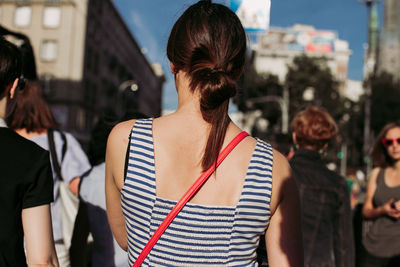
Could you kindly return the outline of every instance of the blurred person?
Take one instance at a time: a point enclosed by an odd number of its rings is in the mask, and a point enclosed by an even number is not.
[[[354,210],[359,203],[359,197],[361,190],[361,188],[358,180],[356,176],[356,170],[351,168],[351,169],[348,170],[346,174],[346,181],[348,186],[350,197],[350,202],[352,210]]]
[[[77,195],[80,176],[91,168],[86,155],[77,140],[71,134],[62,132],[57,130],[58,125],[51,113],[49,106],[43,97],[43,93],[41,88],[38,83],[31,81],[27,81],[25,89],[19,93],[18,97],[9,104],[11,107],[6,120],[9,127],[15,131],[20,135],[34,142],[46,150],[50,150],[48,133],[53,129],[55,148],[62,178],[69,187],[72,192]],[[59,263],[62,267],[70,265],[69,252],[69,245],[71,240],[66,240],[63,234],[63,229],[68,222],[62,219],[62,211],[63,205],[61,201],[59,184],[60,180],[52,160],[54,183],[53,191],[54,197],[54,201],[51,205],[53,233]],[[73,221],[71,227],[73,227]]]
[[[372,266],[377,267],[386,266],[400,266],[400,162],[400,121],[387,124],[378,135],[371,152],[371,157],[375,166],[370,175],[362,211],[364,218],[372,220],[363,238],[364,254],[361,260],[361,266],[365,267]]]
[[[299,188],[301,204],[304,254],[305,266],[324,266],[347,267],[354,266],[355,262],[351,212],[348,187],[345,179],[336,173],[328,169],[321,158],[322,151],[327,148],[329,142],[336,136],[338,129],[333,119],[326,111],[321,108],[310,106],[295,115],[292,122],[292,135],[293,141],[297,148],[290,162],[294,176]]]
[[[16,97],[17,91],[23,89],[23,85],[19,78],[21,74],[21,56],[17,47],[0,36],[0,160],[0,201],[1,205],[0,212],[1,217],[0,238],[0,266],[8,267],[31,266],[58,266],[57,258],[52,235],[50,204],[53,200],[53,183],[48,153],[34,143],[23,138],[7,127],[4,120],[8,101]],[[25,252],[24,249],[24,237],[25,239]]]
[[[92,265],[106,267],[119,267],[126,266],[128,261],[127,253],[120,247],[113,236],[107,219],[105,194],[104,190],[105,186],[105,159],[107,139],[114,123],[110,123],[106,116],[97,122],[92,131],[91,138],[89,143],[88,156],[90,162],[93,167],[87,175],[82,176],[79,188],[79,196],[87,206],[87,210],[90,227],[90,231],[93,237]],[[137,112],[138,117],[145,117]]]
[[[272,144],[274,148],[282,154],[288,159],[290,159],[291,155],[293,150],[292,149],[293,144],[292,143],[292,138],[290,133],[283,134],[285,133],[279,133],[275,135],[275,140],[274,144]]]
[[[88,266],[86,265],[94,266],[113,267],[126,266],[128,259],[126,251],[122,250],[113,236],[109,225],[106,213],[105,196],[105,161],[106,145],[108,136],[117,119],[113,111],[109,110],[98,121],[92,130],[88,150],[89,163],[93,166],[89,171],[81,176],[81,180],[79,186],[79,196],[80,200],[78,213],[75,221],[71,249],[70,247],[71,267]],[[125,112],[120,121],[135,118],[146,118],[145,114],[135,111]],[[92,236],[88,236],[91,232]]]
[[[242,131],[228,117],[229,99],[236,94],[236,83],[244,68],[246,49],[246,34],[237,16],[227,7],[207,1],[200,1],[188,8],[173,26],[168,42],[167,51],[178,94],[178,109],[173,113],[156,119],[132,120],[118,124],[112,131],[108,140],[106,158],[106,203],[109,222],[114,235],[120,246],[128,252],[130,266],[134,263],[149,239],[166,215],[203,171],[214,165],[220,150]],[[256,250],[261,236],[265,235],[269,263],[271,267],[303,266],[298,192],[287,162],[283,156],[262,140],[246,137],[235,148],[171,223],[144,261],[142,266],[197,266],[201,265],[216,266],[236,265],[241,266],[255,266],[257,262]]]

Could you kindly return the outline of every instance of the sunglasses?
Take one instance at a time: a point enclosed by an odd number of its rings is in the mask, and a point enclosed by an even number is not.
[[[389,146],[393,145],[394,142],[397,142],[398,145],[400,145],[400,136],[399,138],[393,139],[389,139],[383,138],[381,141],[385,147],[389,147]]]

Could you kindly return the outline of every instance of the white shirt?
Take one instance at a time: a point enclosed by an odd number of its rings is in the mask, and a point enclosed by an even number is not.
[[[4,127],[7,128],[7,124],[5,122],[3,118],[0,118],[0,127]]]
[[[83,174],[91,168],[90,164],[85,153],[82,149],[78,141],[69,133],[65,133],[67,141],[67,147],[64,159],[62,159],[62,149],[64,142],[59,132],[55,130],[54,135],[55,146],[56,152],[59,162],[63,162],[60,165],[63,178],[67,185],[74,178]],[[62,229],[61,200],[59,196],[59,181],[53,168],[54,186],[53,192],[54,196],[54,201],[51,205],[51,209],[53,229],[53,236],[55,241],[62,240]],[[31,138],[30,140],[36,143],[44,149],[49,151],[48,138],[46,134]]]

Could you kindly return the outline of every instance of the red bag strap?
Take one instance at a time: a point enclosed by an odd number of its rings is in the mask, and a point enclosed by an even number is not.
[[[138,257],[136,261],[133,265],[133,267],[139,267],[145,259],[153,247],[160,237],[176,216],[181,210],[185,205],[202,186],[208,179],[215,170],[232,150],[241,141],[249,134],[243,131],[237,135],[227,146],[219,155],[217,159],[217,164],[212,166],[200,175],[200,176],[184,195],[177,203],[160,225],[148,242]]]

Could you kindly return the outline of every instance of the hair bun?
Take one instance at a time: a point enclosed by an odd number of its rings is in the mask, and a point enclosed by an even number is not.
[[[200,87],[201,97],[201,108],[204,110],[213,110],[232,97],[236,95],[236,83],[225,71],[206,68],[203,73],[202,86]]]

